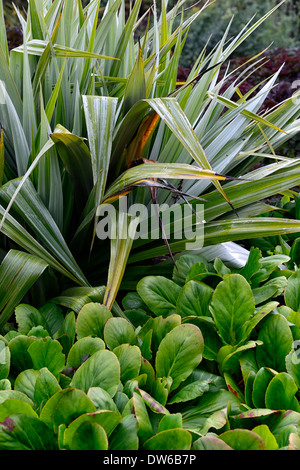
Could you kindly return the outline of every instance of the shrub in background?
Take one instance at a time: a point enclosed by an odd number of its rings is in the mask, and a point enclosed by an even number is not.
[[[269,0],[262,2],[255,0],[215,0],[192,25],[182,54],[181,63],[182,67],[190,67],[197,58],[199,52],[207,45],[209,51],[219,42],[230,20],[232,20],[231,34],[234,36],[240,29],[240,26],[244,24],[246,19],[249,21],[254,15],[256,19],[262,16],[279,2],[275,0]],[[244,56],[250,56],[263,50],[272,44],[273,48],[283,47],[284,48],[298,48],[300,45],[300,31],[299,2],[291,0],[288,0],[285,5],[264,23],[264,27],[237,48],[232,57]]]

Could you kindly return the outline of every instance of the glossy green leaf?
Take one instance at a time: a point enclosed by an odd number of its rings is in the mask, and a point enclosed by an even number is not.
[[[238,429],[234,430],[230,430],[225,432],[219,436],[224,442],[235,450],[266,450],[266,445],[263,440],[261,436],[254,432],[246,429]]]
[[[169,332],[160,343],[157,353],[155,362],[157,375],[159,377],[172,377],[173,382],[172,383],[171,390],[175,390],[183,380],[185,380],[199,364],[201,361],[204,348],[204,344],[202,334],[198,327],[190,324],[184,324],[176,327]]]
[[[181,413],[174,413],[176,414],[172,414],[164,415],[160,420],[158,428],[158,432],[164,431],[170,429],[182,428],[182,417]]]
[[[104,334],[104,340],[108,347],[111,350],[122,344],[127,344],[127,343],[132,345],[137,343],[135,330],[131,324],[126,320],[122,318],[117,318],[113,317],[113,318],[108,319],[104,327],[103,336]]]
[[[39,407],[43,407],[48,400],[56,393],[61,390],[61,388],[55,376],[46,368],[42,368],[36,378],[34,393],[34,401]]]
[[[21,372],[16,378],[14,385],[14,389],[21,392],[25,394],[32,400],[34,400],[34,393],[35,389],[36,381],[39,375],[39,371],[32,369],[26,369]]]
[[[68,447],[71,450],[107,450],[108,448],[108,440],[106,434],[104,430],[98,423],[86,421],[81,424],[76,430]]]
[[[6,418],[4,422],[0,424],[0,450],[58,450],[57,441],[51,428],[35,416],[31,416],[27,414],[12,414],[10,417]]]
[[[86,392],[87,393],[90,387],[100,387],[107,391],[112,396],[114,396],[117,390],[120,380],[120,364],[115,354],[107,350],[101,350],[96,352],[79,367],[75,373],[71,382],[71,387],[78,388]]]
[[[122,451],[127,450],[136,450],[139,448],[138,429],[138,424],[135,416],[131,415],[126,415],[122,420],[113,433],[110,439],[109,445],[109,449],[113,451],[120,450]]]
[[[85,337],[80,339],[72,346],[70,350],[67,358],[67,362],[66,366],[69,367],[78,368],[84,360],[88,357],[92,356],[97,351],[105,349],[105,344],[103,340],[99,338],[95,337]]]
[[[292,274],[288,280],[288,282],[284,295],[285,301],[287,306],[291,308],[296,312],[300,311],[300,273],[298,269],[296,272]]]
[[[261,436],[265,443],[267,451],[268,450],[278,450],[279,447],[277,442],[274,436],[271,432],[267,425],[260,425],[252,429],[252,431]]]
[[[271,380],[267,388],[265,398],[267,408],[278,410],[279,409],[300,411],[300,407],[297,399],[295,395],[298,389],[293,379],[290,375],[285,372],[280,372]]]
[[[21,400],[14,398],[13,398],[5,400],[3,403],[0,404],[0,422],[2,423],[4,422],[6,418],[8,418],[12,415],[19,414],[32,416],[37,417],[39,416],[37,414],[29,404]]]
[[[154,436],[147,440],[144,445],[145,450],[153,450],[157,451],[162,450],[190,450],[191,447],[192,437],[190,433],[187,430],[178,428],[179,429],[171,429],[159,432]]]
[[[285,276],[282,276],[272,279],[271,279],[262,286],[257,288],[253,289],[253,293],[255,300],[256,305],[260,304],[273,297],[275,298],[279,296],[283,293],[288,282],[287,278]]]
[[[122,344],[114,348],[113,352],[117,356],[120,363],[121,373],[121,379],[122,383],[126,383],[129,380],[133,379],[138,376],[141,368],[142,358],[141,350],[138,346],[127,344]]]
[[[221,283],[219,283],[214,292],[210,309],[214,318],[219,334],[225,343],[233,345],[238,343],[245,338],[245,323],[250,320],[251,317],[254,313],[255,307],[254,300],[250,285],[248,283],[245,278],[238,274],[234,274],[230,275],[227,275]]]
[[[183,319],[183,323],[187,323],[186,322],[194,324],[199,328],[202,334],[204,341],[204,345],[203,358],[210,360],[217,360],[217,355],[219,350],[223,344],[221,339],[216,330],[216,327],[211,317],[197,317],[186,317]]]
[[[170,404],[184,402],[192,400],[199,397],[209,390],[209,385],[211,382],[210,378],[206,380],[201,380],[192,382],[183,387],[181,387],[179,391],[167,402]]]
[[[56,432],[61,424],[65,424],[67,427],[75,419],[83,414],[95,412],[95,407],[93,404],[83,391],[70,388],[68,388],[54,394],[47,402],[43,408],[40,415],[41,420]]]
[[[287,319],[281,315],[272,315],[274,314],[268,316],[259,333],[258,338],[264,343],[258,347],[256,351],[256,356],[259,367],[269,367],[279,372],[285,372],[285,358],[292,348],[293,337]]]
[[[32,337],[30,337],[23,335],[18,335],[10,340],[8,344],[10,350],[11,358],[11,368],[12,366],[17,374],[27,369],[31,369],[33,365],[31,358],[28,352],[29,346],[36,340]]]
[[[226,411],[224,415],[224,408],[227,409],[228,405],[230,406],[233,414],[240,412],[240,405],[241,403],[238,397],[228,390],[220,389],[216,391],[209,391],[203,395],[193,407],[191,407],[187,404],[186,408],[182,409],[183,423],[184,428],[196,431],[202,433],[203,430],[205,434],[212,425],[212,427],[219,426],[221,429],[226,423]],[[211,418],[213,414],[214,419]],[[221,413],[216,415],[217,412]],[[210,419],[210,422],[206,421]]]
[[[52,304],[46,304],[39,310],[31,305],[27,304],[19,304],[15,310],[16,320],[18,324],[18,329],[20,333],[24,335],[28,334],[30,330],[34,327],[39,326],[43,326],[47,332],[48,331],[49,335],[54,335],[59,329],[63,323],[63,316],[60,308]]]
[[[193,442],[192,449],[193,450],[234,450],[230,446],[226,444],[223,440],[213,436],[206,436],[200,438]]]
[[[209,307],[213,292],[212,288],[203,283],[191,280],[184,285],[180,292],[177,300],[176,307],[177,313],[181,315],[181,317],[194,316],[210,316]]]
[[[100,387],[91,387],[88,392],[87,395],[94,404],[96,407],[97,411],[102,410],[118,411],[117,405],[109,394],[109,393]]]
[[[83,414],[77,418],[69,425],[64,434],[64,444],[68,446],[71,445],[75,434],[80,426],[84,423],[95,423],[101,426],[105,432],[108,438],[121,421],[122,419],[120,413],[114,411],[106,410],[102,410],[90,413]]]
[[[93,336],[98,337],[103,339],[103,330],[106,323],[112,316],[111,312],[103,305],[99,303],[94,303],[90,302],[83,306],[78,315],[76,323],[76,330],[78,339],[80,339],[89,336]]]
[[[37,339],[28,349],[28,352],[32,360],[33,368],[37,370],[47,367],[52,374],[57,377],[64,367],[65,363],[65,356],[62,352],[62,348],[61,344],[57,341],[49,338]]]
[[[254,404],[256,408],[266,408],[265,398],[265,394],[268,386],[270,382],[276,373],[276,372],[263,366],[257,373],[254,380],[253,386],[252,399]]]
[[[180,291],[180,287],[172,281],[161,276],[148,276],[139,281],[137,287],[137,291],[142,299],[153,313],[158,316],[161,315],[165,317],[172,314],[176,313],[176,305],[178,297]]]

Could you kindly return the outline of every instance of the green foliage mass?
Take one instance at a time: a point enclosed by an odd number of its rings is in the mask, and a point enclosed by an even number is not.
[[[126,295],[123,300],[125,318],[116,317],[100,302],[88,302],[76,313],[69,309],[66,314],[58,304],[48,303],[38,310],[27,304],[20,304],[15,310],[17,326],[0,338],[0,449],[41,450],[209,450],[217,449],[256,450],[299,449],[300,396],[300,369],[297,345],[300,337],[299,273],[283,268],[291,259],[284,255],[263,256],[258,248],[253,248],[244,268],[231,270],[218,258],[212,264],[196,255],[182,255],[171,279],[161,276],[146,276],[138,282],[137,291]]]

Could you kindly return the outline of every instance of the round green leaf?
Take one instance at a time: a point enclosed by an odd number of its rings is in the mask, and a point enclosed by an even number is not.
[[[279,447],[274,435],[271,432],[268,426],[266,425],[259,425],[251,430],[261,436],[265,443],[267,450],[277,450],[278,448]]]
[[[109,319],[106,323],[104,327],[103,336],[104,334],[104,340],[108,347],[111,350],[122,344],[137,344],[136,334],[133,327],[125,318],[114,317]]]
[[[265,398],[267,408],[275,410],[293,410],[299,412],[300,408],[298,401],[295,396],[298,388],[293,379],[290,375],[284,372],[281,372],[274,377],[270,382],[267,388]]]
[[[168,414],[163,416],[159,423],[158,430],[157,432],[165,431],[169,429],[182,428],[182,414],[180,413],[175,413],[173,414]]]
[[[106,350],[100,350],[95,353],[80,366],[75,373],[71,382],[70,386],[88,392],[89,388],[94,387],[100,387],[107,391],[112,396],[114,396],[117,390],[120,380],[120,365],[116,356],[113,352]]]
[[[76,325],[77,336],[79,340],[80,339],[87,336],[93,336],[98,337],[103,339],[103,330],[104,326],[108,319],[112,317],[111,312],[103,305],[99,303],[89,303],[84,305],[80,311],[77,318]]]
[[[64,433],[64,445],[71,448],[72,443],[74,436],[79,428],[86,422],[93,423],[100,425],[105,432],[108,438],[114,430],[122,420],[122,415],[118,412],[105,410],[101,410],[96,412],[83,414],[74,420],[67,428]]]
[[[8,346],[10,350],[11,356],[11,367],[16,374],[25,370],[33,368],[32,360],[28,352],[29,346],[36,340],[34,337],[30,337],[22,335],[18,335],[9,341]]]
[[[118,409],[114,401],[110,395],[103,389],[99,387],[91,387],[88,392],[87,395],[96,407],[97,410],[103,410],[118,411]]]
[[[147,276],[140,280],[137,286],[137,291],[142,299],[153,313],[158,316],[161,315],[164,317],[176,313],[176,305],[178,296],[181,289],[175,282],[162,276]]]
[[[16,320],[18,324],[18,330],[22,335],[26,335],[33,327],[43,325],[43,318],[41,314],[37,309],[30,305],[25,304],[21,304],[16,307],[15,312]]]
[[[265,321],[262,328],[259,333],[258,338],[264,343],[256,348],[256,357],[259,367],[268,367],[279,372],[285,371],[285,358],[292,348],[293,338],[288,322],[284,316],[280,314],[271,314]]]
[[[23,393],[27,395],[30,399],[34,400],[34,392],[37,378],[39,375],[39,371],[31,369],[27,369],[19,374],[16,378],[14,386],[14,389]]]
[[[178,314],[182,317],[193,316],[211,316],[208,308],[213,294],[213,289],[202,282],[198,282],[191,280],[184,285],[179,294],[176,305],[176,310]]]
[[[105,432],[103,428],[99,424],[95,422],[91,422],[87,421],[82,423],[77,429],[74,434],[71,443],[68,448],[71,450],[108,450],[108,440]]]
[[[43,408],[40,415],[40,419],[53,429],[57,434],[58,427],[62,424],[69,426],[70,423],[83,414],[88,413],[92,413],[96,411],[95,406],[83,391],[69,388],[58,392],[49,399]]]
[[[52,429],[39,419],[37,417],[26,414],[20,414],[18,415],[12,415],[5,419],[4,423],[0,423],[0,450],[58,450],[57,439],[53,433]]]
[[[171,391],[177,388],[181,382],[187,378],[199,364],[202,359],[202,355],[204,348],[204,344],[202,335],[200,329],[194,325],[188,324],[182,324],[173,329],[164,337],[159,346],[155,361],[157,377],[171,377],[173,381],[171,387]]]
[[[52,340],[51,338],[43,338],[37,340],[28,348],[28,352],[32,360],[33,364],[33,368],[38,370],[45,367],[56,377],[61,372],[65,365],[65,356],[62,352],[62,347],[60,343],[56,340]]]
[[[61,388],[55,376],[46,368],[42,368],[36,378],[34,393],[34,402],[39,406],[44,405],[54,394],[58,392]]]
[[[138,346],[134,346],[127,344],[122,344],[116,347],[113,351],[119,359],[121,371],[121,380],[124,384],[129,380],[134,378],[138,376],[140,371],[142,358],[141,351]]]
[[[88,337],[84,337],[75,342],[76,343],[72,346],[68,355],[66,368],[71,367],[78,368],[86,357],[92,356],[96,352],[99,350],[105,349],[105,344],[103,340],[99,338]]]
[[[182,322],[185,323],[185,322],[194,324],[199,327],[203,337],[204,341],[204,346],[203,357],[211,361],[217,360],[217,356],[219,351],[223,344],[222,340],[218,334],[213,320],[211,317],[206,316],[204,317],[188,317],[184,318]]]
[[[184,429],[179,428],[177,429],[171,429],[159,432],[155,435],[146,441],[144,445],[144,449],[149,450],[190,450],[192,441],[192,436],[188,431]]]
[[[225,276],[223,281],[219,283],[214,292],[210,308],[218,330],[219,334],[225,343],[234,345],[245,339],[246,323],[255,312],[255,303],[251,288],[249,284],[244,277],[238,274],[229,274]]]
[[[2,403],[0,405],[0,422],[3,422],[8,417],[15,414],[21,414],[33,416],[38,417],[37,413],[33,410],[32,406],[25,402],[19,399],[12,398],[6,400]]]
[[[257,372],[253,383],[252,400],[256,408],[266,408],[265,399],[265,394],[268,386],[270,382],[274,376],[275,372],[267,368],[263,367]]]
[[[33,402],[25,393],[15,390],[0,390],[0,404],[4,402],[5,400],[13,398],[16,399],[18,399],[27,403],[32,406],[33,406]]]
[[[193,443],[191,451],[192,450],[234,450],[229,446],[222,440],[217,437],[211,436],[205,436],[203,437],[198,439]]]
[[[226,431],[218,437],[221,439],[228,445],[235,450],[266,450],[266,446],[261,436],[252,431],[245,429],[233,429],[235,430]]]

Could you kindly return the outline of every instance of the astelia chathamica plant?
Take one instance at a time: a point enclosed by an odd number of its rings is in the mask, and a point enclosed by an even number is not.
[[[222,92],[230,73],[219,78],[220,66],[284,1],[255,23],[246,25],[236,37],[230,39],[230,25],[216,48],[209,54],[201,53],[185,83],[177,83],[177,72],[183,45],[188,39],[189,26],[201,13],[201,9],[182,17],[178,27],[174,19],[180,15],[186,1],[181,0],[168,12],[166,0],[161,1],[159,12],[155,2],[145,17],[140,17],[141,0],[135,1],[127,17],[124,0],[109,1],[99,15],[100,0],[93,0],[84,7],[80,0],[31,0],[26,15],[17,8],[16,12],[23,31],[23,44],[8,52],[1,1],[0,23],[0,178],[1,247],[4,254],[10,249],[28,252],[34,266],[38,257],[48,266],[38,278],[37,288],[28,290],[28,300],[38,305],[55,296],[71,297],[64,291],[76,287],[89,289],[106,285],[103,303],[112,309],[122,280],[132,282],[129,268],[148,264],[149,259],[185,250],[185,240],[144,239],[140,240],[122,239],[121,233],[110,243],[97,237],[98,209],[101,203],[112,201],[128,194],[132,203],[172,205],[174,194],[181,209],[189,203],[194,207],[200,197],[205,199],[204,245],[214,245],[226,241],[299,231],[299,221],[254,217],[267,209],[259,200],[295,186],[299,180],[299,159],[278,160],[255,171],[250,171],[254,164],[266,158],[276,159],[276,149],[298,132],[300,108],[298,94],[262,115],[259,110],[278,77],[279,70],[263,84],[259,92],[242,95],[239,88],[250,69],[246,69]],[[2,324],[18,302],[17,294],[8,306]],[[256,55],[248,64],[258,67],[262,58]],[[139,29],[148,14],[150,18],[144,30]],[[195,227],[198,222],[195,218],[189,224]],[[174,235],[172,225],[165,230]]]

